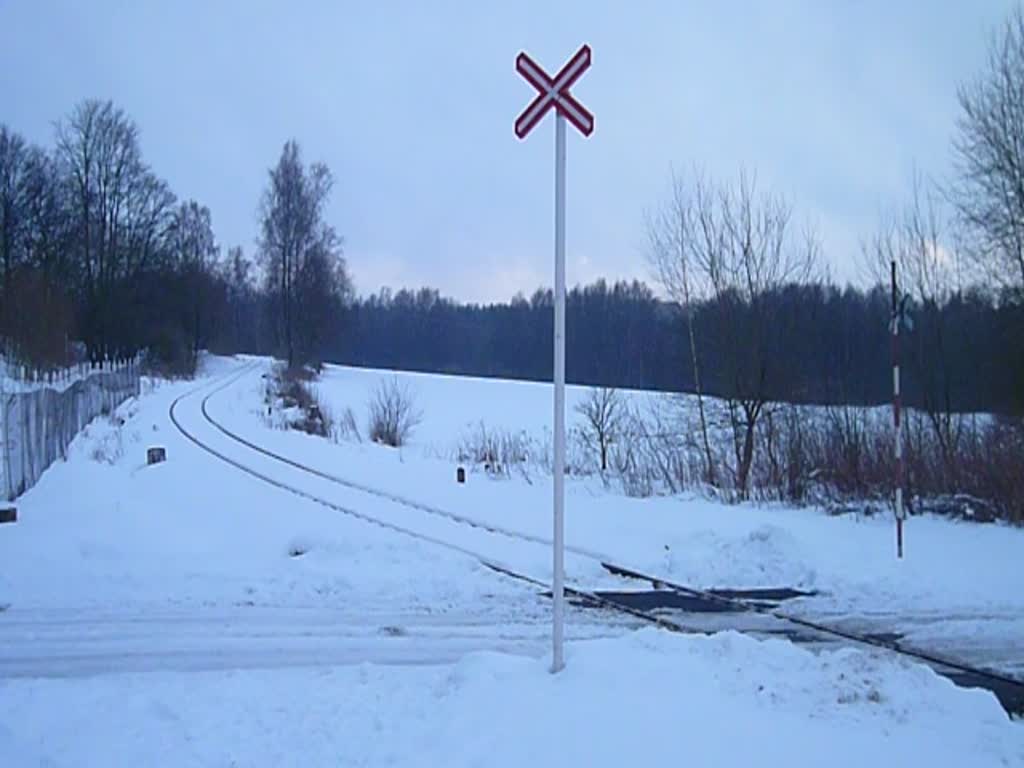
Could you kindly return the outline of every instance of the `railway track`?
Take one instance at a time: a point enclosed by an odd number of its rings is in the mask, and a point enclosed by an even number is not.
[[[280,489],[366,523],[471,557],[490,570],[542,589],[549,588],[547,583],[508,564],[463,546],[393,523],[321,497],[248,466],[207,444],[183,425],[175,411],[182,400],[193,395],[193,390],[178,397],[169,406],[169,418],[176,429],[187,439],[203,451],[247,474]],[[592,607],[625,613],[646,622],[676,632],[696,632],[675,621],[617,604],[592,591],[566,584],[566,595]],[[205,420],[220,431],[243,444],[248,448],[307,472],[331,479],[323,473],[274,454],[227,431],[209,416],[206,406],[210,397],[236,381],[256,366],[250,364],[206,395],[201,404],[201,411]],[[397,502],[425,511],[431,511],[428,507],[404,501]],[[513,538],[521,538],[511,532],[501,530],[500,534]],[[446,518],[462,522],[459,517],[443,514]],[[375,495],[388,496],[383,491]]]
[[[665,590],[737,613],[758,614],[790,626],[795,630],[828,639],[880,649],[926,663],[958,684],[970,687],[984,687],[995,693],[1007,711],[1019,715],[1024,714],[1024,681],[992,670],[978,667],[917,648],[904,646],[896,639],[855,632],[787,613],[771,605],[684,585],[613,562],[612,558],[589,549],[567,545],[566,551],[598,562],[609,574],[649,584],[652,589]],[[283,465],[342,487],[454,523],[515,540],[550,547],[552,540],[488,523],[314,468],[261,446],[229,429],[210,415],[208,406],[210,399],[259,366],[252,362],[227,378],[203,396],[200,409],[203,420],[234,443]],[[489,569],[544,590],[550,590],[547,582],[470,548],[390,522],[316,495],[255,469],[207,444],[184,427],[174,412],[182,400],[196,394],[194,390],[180,396],[172,402],[168,412],[172,423],[191,442],[216,458],[262,481],[333,510],[376,526],[472,557]],[[638,609],[579,586],[566,583],[567,597],[587,606],[627,614],[639,620],[674,632],[699,633],[703,631],[673,618]]]

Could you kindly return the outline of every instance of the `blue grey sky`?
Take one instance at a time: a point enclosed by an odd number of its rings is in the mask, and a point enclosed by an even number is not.
[[[522,48],[554,70],[584,42],[592,45],[594,64],[572,91],[596,115],[596,131],[587,141],[570,132],[568,148],[568,277],[570,285],[598,278],[646,278],[644,214],[666,194],[670,169],[700,166],[713,176],[733,176],[743,166],[792,200],[797,220],[814,222],[836,280],[856,279],[860,241],[870,235],[882,210],[905,199],[914,168],[937,177],[948,174],[958,83],[981,71],[990,35],[1013,6],[1010,0],[682,2],[593,3],[371,2],[175,2],[0,0],[0,119],[35,142],[52,144],[53,122],[84,97],[112,98],[139,123],[145,157],[179,194],[210,206],[219,242],[255,251],[257,205],[267,172],[287,138],[298,138],[307,160],[324,160],[337,178],[328,216],[346,240],[346,256],[359,291],[427,285],[466,300],[498,300],[551,282],[554,120],[547,118],[524,143],[516,140],[511,125],[534,92],[513,70],[514,57]]]

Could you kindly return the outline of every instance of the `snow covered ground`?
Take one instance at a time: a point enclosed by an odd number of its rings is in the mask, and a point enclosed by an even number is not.
[[[513,540],[306,475],[230,441],[203,418],[201,402],[242,363],[212,359],[197,383],[152,383],[112,421],[98,420],[19,502],[19,523],[0,527],[0,766],[217,765],[610,765],[691,762],[720,765],[923,764],[1024,765],[1024,725],[1010,721],[990,693],[960,689],[927,668],[876,651],[808,649],[729,633],[693,638],[641,629],[633,619],[593,610],[570,610],[568,666],[558,677],[547,674],[549,604],[536,587],[492,571],[480,559],[501,562],[543,580],[551,573],[544,544]],[[1024,599],[1011,588],[1023,541],[1018,530],[912,520],[908,560],[891,563],[891,529],[882,521],[826,518],[812,511],[726,507],[694,499],[631,500],[605,492],[597,482],[570,483],[568,576],[581,587],[622,587],[587,554],[598,554],[682,581],[708,586],[789,585],[827,590],[799,609],[857,615],[872,610],[953,617],[991,638],[982,617],[999,614],[1019,628]],[[549,410],[546,390],[533,385],[411,377],[426,417],[417,443],[401,452],[365,444],[339,444],[265,426],[261,363],[208,400],[209,415],[257,442],[338,475],[543,539],[549,529],[550,481],[542,477],[494,482],[479,474],[457,487],[451,462],[437,458],[437,447],[458,426],[495,412],[526,429],[543,424]],[[376,373],[331,369],[319,387],[336,407],[351,406],[360,419]],[[170,422],[167,409],[181,395],[176,414],[183,427],[207,445],[305,497],[245,474],[190,443]],[[145,447],[166,445],[168,462],[146,468]],[[410,536],[339,512],[345,508],[410,532]],[[970,565],[950,568],[952,555]]]
[[[780,506],[726,505],[700,498],[633,499],[607,491],[597,479],[573,479],[567,485],[566,533],[569,544],[638,570],[697,587],[792,587],[819,591],[818,595],[787,606],[787,610],[830,620],[850,629],[904,633],[908,643],[1024,675],[1024,595],[1013,578],[1024,551],[1024,530],[1000,524],[979,525],[926,516],[912,518],[906,525],[906,558],[895,559],[894,525],[890,518],[830,517],[815,509],[796,509]],[[366,404],[379,381],[396,374],[414,395],[424,416],[410,446],[400,451],[346,441],[338,445],[296,432],[267,429],[259,413],[264,385],[261,367],[210,399],[209,414],[239,434],[317,468],[379,488],[386,488],[459,514],[541,537],[550,537],[550,478],[542,475],[500,481],[475,473],[466,486],[456,486],[449,456],[459,434],[483,422],[492,427],[541,434],[550,420],[550,387],[542,384],[376,371],[330,366],[315,387],[336,415],[350,407],[364,428]],[[567,412],[587,394],[585,388],[569,387]],[[595,577],[583,560],[579,580],[587,584]],[[638,391],[629,396],[643,401],[658,396]]]
[[[722,766],[862,766],[866,765],[1007,766],[1024,762],[1024,728],[1011,722],[987,694],[962,691],[925,668],[847,651],[816,656],[781,641],[760,642],[732,633],[686,639],[646,629],[624,638],[583,642],[570,646],[567,669],[556,678],[536,659],[488,652],[470,654],[453,664],[436,666],[356,665],[326,668],[136,674],[69,680],[44,679],[2,684],[0,702],[0,751],[8,765],[302,766],[353,765],[538,766],[709,765]]]

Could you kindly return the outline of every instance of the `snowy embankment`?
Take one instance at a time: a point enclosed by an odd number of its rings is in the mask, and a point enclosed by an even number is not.
[[[109,419],[95,422],[19,502],[19,522],[0,528],[0,765],[6,766],[211,765],[664,765],[684,759],[702,764],[799,766],[927,763],[936,766],[1024,764],[1024,725],[1010,722],[989,693],[959,689],[927,668],[879,652],[810,650],[728,633],[707,638],[635,630],[636,623],[594,611],[570,610],[568,668],[556,677],[547,673],[549,603],[536,589],[490,571],[470,555],[358,521],[228,467],[184,438],[168,420],[168,407],[183,394],[177,413],[184,426],[220,452],[311,493],[341,493],[256,458],[203,421],[200,402],[239,361],[211,360],[197,383],[153,384]],[[890,533],[880,521],[837,520],[795,510],[724,507],[697,500],[662,499],[640,502],[606,494],[597,482],[570,484],[569,538],[638,565],[704,584],[799,583],[837,590],[820,605],[846,598],[840,588],[861,583],[861,596],[928,592],[933,606],[942,607],[941,589],[958,581],[953,600],[967,599],[972,579],[991,580],[1006,553],[976,531],[1014,531],[925,520],[905,568],[882,568]],[[428,420],[417,444],[400,451],[267,429],[259,369],[210,398],[209,413],[260,443],[368,484],[543,536],[549,527],[550,483],[542,477],[495,482],[474,475],[466,486],[455,486],[452,463],[434,458]],[[373,374],[332,369],[319,387],[361,416]],[[943,577],[926,550],[926,522],[945,551],[975,560],[971,574]],[[496,542],[508,559],[539,569],[549,557],[542,546]],[[404,514],[408,526],[422,525],[413,512],[355,496],[343,498],[369,515]],[[495,406],[503,414],[535,408],[508,383]],[[144,448],[155,443],[167,447],[167,463],[147,468]],[[570,558],[571,577],[597,578],[591,564]],[[452,392],[439,399],[469,405],[469,395]],[[907,580],[886,587],[892,573]]]

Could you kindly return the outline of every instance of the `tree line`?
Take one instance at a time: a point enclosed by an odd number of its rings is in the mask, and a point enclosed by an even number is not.
[[[111,102],[83,101],[56,124],[54,147],[47,149],[31,144],[5,126],[0,127],[0,335],[4,336],[7,355],[40,367],[68,363],[72,341],[81,341],[90,360],[127,356],[147,347],[165,351],[173,342],[193,354],[208,341],[206,316],[216,287],[212,272],[216,251],[209,210],[193,200],[179,201],[167,184],[143,161],[137,125]]]
[[[704,393],[720,397],[741,393],[731,353],[750,344],[730,338],[753,328],[758,319],[748,304],[731,295],[695,302],[688,313],[677,303],[659,297],[642,281],[610,283],[600,280],[567,292],[567,378],[572,383],[594,386],[695,392],[700,374]],[[379,293],[353,301],[343,315],[344,332],[323,350],[326,359],[359,366],[543,381],[552,380],[552,292],[539,289],[528,298],[517,296],[507,303],[467,304],[443,297],[434,289]],[[876,405],[891,402],[892,388],[889,290],[882,285],[869,290],[818,283],[786,283],[759,297],[758,315],[772,318],[759,331],[763,360],[751,365],[751,376],[763,377],[766,400],[803,403]],[[914,327],[904,332],[905,393],[912,406],[949,395],[952,410],[1009,412],[1021,406],[1021,358],[1015,335],[1022,327],[1022,308],[977,289],[957,294],[945,302],[914,305]],[[689,352],[686,326],[692,323],[702,363],[696,370]],[[941,355],[946,362],[941,377],[933,372],[933,359]],[[933,329],[946,328],[941,347]]]
[[[337,235],[322,215],[334,180],[323,164],[304,165],[297,143],[289,140],[271,171],[260,204],[256,262],[247,258],[239,245],[223,251],[215,236],[210,209],[193,199],[181,200],[143,159],[138,125],[111,101],[85,100],[56,123],[53,147],[36,146],[0,123],[0,351],[8,359],[43,371],[85,358],[92,361],[131,356],[145,350],[151,364],[168,372],[190,373],[202,348],[278,350],[290,360],[310,358],[333,330],[350,287]]]

